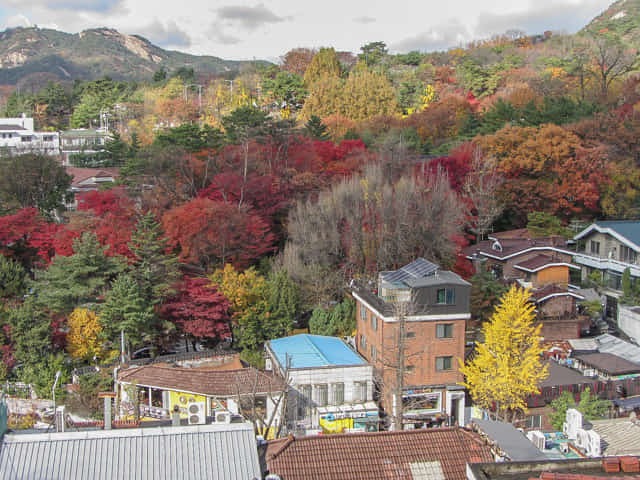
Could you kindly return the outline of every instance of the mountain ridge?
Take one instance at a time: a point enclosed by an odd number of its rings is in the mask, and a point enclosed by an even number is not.
[[[85,30],[76,34],[38,27],[18,27],[0,31],[0,84],[16,84],[24,77],[34,74],[54,75],[61,80],[92,80],[106,76],[121,80],[148,80],[161,68],[170,71],[183,67],[192,68],[199,73],[220,74],[237,72],[244,66],[256,62],[226,60],[213,56],[199,56],[171,50],[165,50],[139,35],[131,35],[123,34],[114,29],[104,27]]]

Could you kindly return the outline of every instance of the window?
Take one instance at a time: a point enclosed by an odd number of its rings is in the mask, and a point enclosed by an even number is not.
[[[376,361],[377,359],[377,351],[373,345],[372,344],[370,348],[371,360]]]
[[[360,309],[360,316],[361,320],[365,321],[367,316],[367,310],[365,306],[361,304]]]
[[[333,391],[332,404],[335,405],[340,405],[344,404],[344,383],[337,383],[333,384]]]
[[[453,324],[437,324],[436,327],[436,337],[441,339],[442,338],[453,338]]]
[[[593,241],[590,241],[590,251],[592,254],[599,255],[600,251],[600,242],[591,240]]]
[[[367,382],[354,382],[353,403],[367,402]]]
[[[436,371],[442,371],[451,370],[452,368],[452,357],[450,356],[446,356],[444,357],[437,357],[436,360]]]
[[[620,261],[627,263],[636,263],[636,261],[637,255],[635,251],[630,248],[625,246],[621,246],[620,249]]]
[[[415,366],[413,365],[406,365],[405,368],[406,372],[411,372],[415,371]]]
[[[526,422],[527,428],[541,428],[542,426],[542,420],[541,415],[531,415],[526,418]]]
[[[364,351],[366,351],[366,348],[367,344],[366,339],[364,335],[361,335],[360,338],[360,348]]]
[[[447,288],[443,289],[437,289],[437,304],[444,304],[451,305],[455,303],[455,290],[451,288]]]
[[[414,338],[415,336],[415,332],[406,332],[405,338]]]
[[[303,418],[309,415],[309,411],[311,403],[311,385],[301,385],[299,390],[298,401],[298,416]]]
[[[371,316],[371,321],[372,329],[375,331],[377,331],[378,322],[378,318],[374,315]]]
[[[320,384],[315,385],[316,401],[317,406],[326,406],[328,403],[328,388],[327,384]]]
[[[30,136],[23,136],[22,138],[21,136],[21,141],[24,142],[30,142],[32,141],[32,137]]]

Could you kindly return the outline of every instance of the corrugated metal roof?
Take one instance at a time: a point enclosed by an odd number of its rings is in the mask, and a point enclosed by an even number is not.
[[[340,338],[305,334],[301,334],[269,341],[269,346],[277,358],[281,366],[286,367],[287,360],[291,362],[289,368],[307,368],[333,366],[363,365],[365,361],[345,344]]]
[[[0,451],[0,478],[28,480],[54,479],[59,480],[103,479],[158,480],[202,479],[221,480],[231,479],[248,480],[261,478],[255,437],[251,424],[230,424],[121,430],[73,432],[56,434],[15,434],[5,435]]]
[[[387,282],[392,283],[403,283],[410,279],[422,278],[426,276],[431,275],[439,269],[438,265],[437,265],[422,258],[419,258],[395,271],[381,272],[382,279]]]
[[[595,338],[598,346],[598,351],[602,353],[609,353],[620,357],[636,364],[640,364],[640,347],[637,346],[625,341],[610,334],[603,334]]]

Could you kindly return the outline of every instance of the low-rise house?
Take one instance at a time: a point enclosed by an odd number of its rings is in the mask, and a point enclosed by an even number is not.
[[[517,282],[520,286],[531,289],[531,301],[535,303],[538,321],[543,325],[541,335],[547,340],[558,340],[579,337],[582,331],[589,330],[592,320],[579,314],[575,301],[583,301],[584,297],[575,292],[570,286],[571,271],[580,271],[580,267],[572,263],[573,252],[569,250],[566,238],[558,236],[534,238],[526,228],[492,234],[487,240],[466,248],[464,252],[468,260],[472,262],[476,270],[483,268],[493,273],[496,279],[509,283]]]
[[[73,130],[68,130],[60,133],[60,150],[63,160],[63,165],[69,166],[78,163],[74,161],[81,156],[83,161],[95,157],[97,159],[104,150],[107,140],[111,138],[111,134],[105,129],[77,129]]]
[[[181,418],[189,418],[190,414],[189,409],[192,404],[199,404],[204,410],[204,416],[215,422],[229,422],[232,415],[239,415],[254,422],[258,426],[265,426],[275,430],[279,425],[285,398],[286,387],[281,378],[271,372],[257,370],[253,368],[226,370],[199,368],[181,368],[156,365],[148,365],[121,370],[118,374],[118,381],[121,409],[120,416],[128,416],[134,413],[136,394],[143,415],[152,418],[170,418],[172,412],[177,409]],[[264,432],[266,436],[274,434],[274,430]]]
[[[576,235],[574,239],[577,244],[577,252],[574,258],[574,262],[582,267],[582,280],[586,281],[589,276],[596,272],[604,285],[606,297],[606,312],[608,317],[617,319],[618,298],[622,295],[622,275],[625,269],[629,268],[632,279],[640,279],[640,221],[629,221],[599,221],[592,224]]]
[[[618,380],[640,376],[640,363],[634,363],[616,355],[611,353],[587,353],[585,354],[576,354],[571,357],[574,363],[574,367],[582,372],[586,376],[598,377],[603,380]]]
[[[0,445],[0,478],[7,479],[108,480],[117,479],[140,480],[248,480],[261,478],[255,434],[249,423],[223,425],[196,425],[185,427],[166,427],[36,434],[5,434]]]
[[[377,288],[357,283],[353,284],[352,295],[356,302],[357,332],[357,351],[374,366],[382,405],[387,414],[395,416],[399,409],[393,399],[393,391],[398,388],[398,367],[404,370],[402,390],[403,406],[403,421],[406,427],[415,428],[452,423],[464,424],[465,393],[459,384],[463,379],[459,370],[458,359],[464,358],[466,321],[471,317],[469,308],[470,284],[453,272],[442,270],[439,266],[420,258],[398,270],[379,273]],[[403,349],[405,358],[398,358]],[[401,324],[404,331],[401,337]]]
[[[36,153],[51,155],[57,155],[60,153],[59,134],[56,132],[39,132],[34,130],[34,119],[24,116],[17,118],[0,118],[0,150],[5,149],[13,154]]]
[[[267,369],[272,370],[285,379],[290,388],[287,400],[287,420],[288,430],[307,433],[353,431],[374,431],[378,429],[379,418],[377,405],[373,402],[373,368],[340,338],[305,334],[301,334],[268,341],[265,346],[267,357]]]
[[[74,194],[74,198],[73,203],[67,204],[67,208],[73,210],[77,208],[77,195],[85,192],[96,191],[102,186],[114,183],[119,178],[119,168],[112,167],[110,168],[83,168],[66,166],[65,171],[72,177],[71,190]]]
[[[454,427],[423,430],[336,435],[324,435],[300,438],[292,436],[269,442],[264,453],[268,473],[282,480],[362,480],[413,479],[466,480],[467,463],[493,462],[493,456],[489,447],[478,434],[461,428]]]

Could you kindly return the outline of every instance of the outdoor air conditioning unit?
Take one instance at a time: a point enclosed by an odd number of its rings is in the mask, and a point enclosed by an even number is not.
[[[188,413],[188,425],[199,424],[205,424],[206,420],[205,402],[193,402],[189,404],[187,409]]]
[[[528,432],[527,436],[532,443],[540,450],[544,450],[545,449],[546,441],[544,434],[540,431],[532,431]]]
[[[215,414],[215,421],[218,423],[230,423],[231,421],[231,414],[227,412],[220,412]]]
[[[584,376],[587,377],[596,377],[597,375],[597,373],[595,369],[585,369],[583,373]]]
[[[592,430],[587,431],[588,439],[588,443],[586,447],[586,451],[588,456],[593,458],[596,457],[600,457],[602,453],[601,450],[601,438],[599,434]]]
[[[589,438],[588,431],[587,431],[583,429],[578,429],[577,432],[576,445],[581,448],[585,450],[587,450],[589,443]]]

